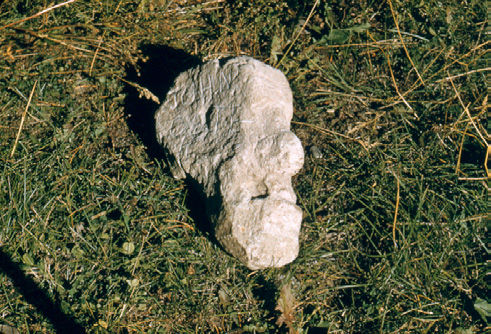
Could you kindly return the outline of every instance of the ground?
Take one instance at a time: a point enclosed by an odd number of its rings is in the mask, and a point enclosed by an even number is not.
[[[480,1],[321,1],[77,0],[55,2],[10,0],[0,2],[0,141],[0,245],[0,332],[16,327],[21,333],[81,332],[100,333],[475,333],[485,331],[489,315],[485,277],[488,159],[486,61],[488,28],[486,4]],[[281,70],[289,80],[295,100],[292,128],[306,149],[306,164],[293,182],[304,215],[299,258],[283,268],[251,272],[225,253],[215,242],[198,197],[186,183],[173,179],[154,136],[153,114],[178,73],[203,61],[239,55],[249,55]]]

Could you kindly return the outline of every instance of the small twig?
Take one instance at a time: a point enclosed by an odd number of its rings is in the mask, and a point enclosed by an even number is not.
[[[293,46],[296,42],[299,37],[304,30],[307,24],[311,18],[313,14],[315,9],[317,6],[319,2],[319,0],[316,0],[316,1],[312,7],[312,8],[307,18],[301,28],[298,32],[287,50],[283,55],[279,62],[275,65],[275,68],[278,68],[282,62],[289,53]]]
[[[46,39],[51,41],[65,46],[69,48],[84,52],[91,53],[95,52],[94,51],[74,46],[61,40],[56,39],[51,37],[46,34],[39,34],[33,31],[26,29],[20,28],[14,27],[16,28],[11,28],[22,32],[23,32],[40,39]]]
[[[129,81],[120,77],[116,75],[117,78],[122,81],[134,87],[139,93],[139,98],[144,97],[158,104],[160,104],[160,99],[148,89],[134,82]]]
[[[487,41],[486,42],[479,44],[463,55],[459,57],[454,59],[453,61],[447,64],[433,73],[429,75],[427,79],[430,80],[432,79],[449,68],[456,63],[460,62],[463,59],[467,57],[476,51],[482,48],[484,48],[491,42]],[[410,89],[403,94],[405,96],[409,94],[420,87],[422,82],[416,81]],[[433,61],[426,67],[429,68],[433,62]],[[486,51],[484,51],[483,54],[486,54]]]
[[[27,113],[29,107],[37,84],[37,80],[36,80],[31,91],[26,107],[22,116],[18,131],[16,137],[10,156],[10,158],[12,158],[14,154],[20,137],[23,127]]]
[[[486,180],[486,182],[489,178],[489,176],[484,176],[486,177],[459,177],[458,180],[463,181],[482,181]]]
[[[468,122],[462,135],[461,142],[459,146],[459,150],[455,173],[457,174],[460,172],[460,168],[462,153],[464,141],[467,134],[468,124]]]
[[[420,119],[419,118],[417,114],[414,110],[409,104],[404,97],[400,92],[397,84],[395,78],[390,61],[390,57],[389,54],[386,54],[388,65],[388,66],[391,76],[394,86],[398,95],[407,107],[412,111],[416,118],[416,119]]]
[[[101,38],[97,47],[94,53],[93,59],[92,59],[89,71],[89,76],[91,76],[91,75],[96,58],[100,47],[103,41],[103,38]],[[105,32],[105,30],[103,34],[104,36]]]
[[[404,97],[405,93],[404,95],[400,93],[392,68],[390,60],[390,56],[388,53],[387,54],[383,48],[377,46],[377,47],[384,55],[387,59],[388,66],[393,83],[397,93],[399,97],[402,101],[408,108],[408,109],[412,111],[417,120],[419,117],[417,114]],[[374,42],[376,42],[372,35],[369,32],[368,35]],[[395,105],[399,103],[399,101],[396,102],[392,104]],[[389,106],[384,106],[387,107]]]
[[[400,200],[400,182],[398,177],[397,177],[394,172],[394,176],[396,179],[397,183],[397,187],[396,200],[394,217],[392,229],[392,235],[393,239],[394,247],[397,248],[396,233],[396,228],[398,212]]]
[[[488,143],[484,136],[481,133],[481,132],[474,121],[471,115],[467,106],[465,106],[458,91],[457,90],[451,77],[449,75],[449,80],[456,95],[459,101],[459,102],[466,113],[470,121],[474,128],[486,147],[489,147]]]
[[[475,73],[482,72],[486,72],[491,70],[490,66],[489,68],[485,68],[473,70],[463,73],[449,77],[448,77],[435,81],[435,83],[439,83],[445,81],[447,81],[464,76]]]
[[[291,121],[292,124],[301,125],[305,126],[310,127],[322,133],[341,137],[358,143],[368,152],[369,151],[365,144],[360,140],[331,130],[327,129],[311,124],[303,122],[301,122]]]
[[[397,32],[401,34],[409,36],[420,39],[424,41],[429,42],[429,40],[428,39],[418,35],[406,32],[398,31],[394,29],[387,29],[387,31],[392,32]]]
[[[397,19],[393,8],[392,1],[388,0],[392,16],[394,20],[396,26],[397,32],[401,41],[403,47],[407,56],[417,75],[422,84],[425,85],[425,84],[414,63],[411,58],[402,36]]]
[[[0,30],[2,30],[18,24],[29,20],[44,14],[50,11],[55,9],[73,2],[78,1],[76,0],[69,0],[62,3],[57,4],[43,10],[33,15],[26,18],[24,18],[1,27],[0,26]]]
[[[491,147],[489,146],[488,146],[485,158],[484,165],[486,172],[487,178],[489,178],[491,177],[490,173],[488,169],[488,164],[489,156],[491,152]]]

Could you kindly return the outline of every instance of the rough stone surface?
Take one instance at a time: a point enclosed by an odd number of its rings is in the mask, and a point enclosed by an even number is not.
[[[214,60],[182,73],[169,91],[165,101],[156,114],[157,139],[169,154],[172,173],[177,178],[189,177],[200,185],[206,196],[206,208],[217,239],[227,251],[253,270],[271,267],[280,267],[294,260],[298,256],[300,230],[302,215],[301,209],[295,204],[296,197],[291,184],[291,177],[299,171],[303,165],[304,153],[300,141],[289,129],[293,111],[291,90],[285,77],[280,71],[249,57],[237,57],[225,61]]]

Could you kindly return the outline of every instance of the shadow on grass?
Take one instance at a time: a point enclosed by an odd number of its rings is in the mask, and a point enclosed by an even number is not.
[[[213,226],[208,217],[210,212],[215,214],[219,212],[222,202],[220,196],[218,195],[212,198],[206,198],[203,188],[198,182],[188,177],[185,181],[188,193],[185,204],[189,210],[189,215],[193,220],[197,228],[216,246],[225,251],[216,238],[213,232]]]
[[[132,67],[127,68],[126,80],[137,84],[149,90],[160,99],[161,103],[164,101],[167,93],[177,76],[182,72],[201,63],[200,59],[181,50],[162,45],[145,45],[140,48],[143,55],[148,61],[138,63],[139,73]],[[156,140],[156,136],[154,116],[159,106],[156,102],[144,98],[140,98],[139,94],[134,87],[127,85],[125,91],[126,95],[125,104],[125,111],[129,128],[137,134],[146,147],[148,155],[152,158],[163,158],[165,155],[162,148]]]
[[[145,45],[140,48],[147,61],[138,63],[139,74],[133,67],[128,68],[125,80],[139,85],[149,90],[158,97],[162,104],[168,91],[179,74],[202,63],[200,59],[183,51],[163,45]],[[154,116],[159,107],[157,103],[139,96],[138,92],[133,86],[127,85],[125,91],[126,95],[125,106],[128,126],[140,139],[145,146],[150,158],[159,159],[166,159],[170,158],[156,140],[156,136]],[[199,230],[205,234],[214,244],[218,244],[211,232],[211,225],[207,217],[205,206],[205,200],[201,187],[191,179],[187,179],[186,184],[189,191],[186,200],[186,205],[190,211],[190,215]]]
[[[4,273],[10,280],[17,290],[24,298],[27,302],[36,308],[38,312],[50,321],[57,333],[72,333],[76,334],[85,332],[84,328],[77,323],[72,317],[63,312],[59,303],[52,301],[45,291],[38,287],[38,285],[20,269],[19,265],[11,260],[9,256],[0,248],[0,273]]]
[[[273,280],[265,278],[263,274],[260,273],[257,277],[255,282],[255,286],[252,291],[254,296],[258,301],[262,302],[262,309],[266,312],[269,326],[275,329],[276,323],[276,319],[278,318],[279,312],[275,309],[278,292],[278,289],[276,285]]]

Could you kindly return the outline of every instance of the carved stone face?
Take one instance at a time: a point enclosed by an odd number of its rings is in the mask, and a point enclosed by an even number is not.
[[[206,202],[211,220],[215,227],[216,237],[226,250],[252,269],[281,266],[294,260],[298,253],[298,239],[302,215],[300,208],[295,205],[296,197],[291,184],[291,177],[302,168],[304,154],[300,141],[290,130],[290,122],[293,114],[292,95],[287,80],[281,72],[249,57],[238,57],[221,64],[217,59],[181,74],[168,94],[166,100],[156,114],[157,138],[175,159],[172,167],[174,176],[182,178],[188,175],[201,184],[208,198]]]

